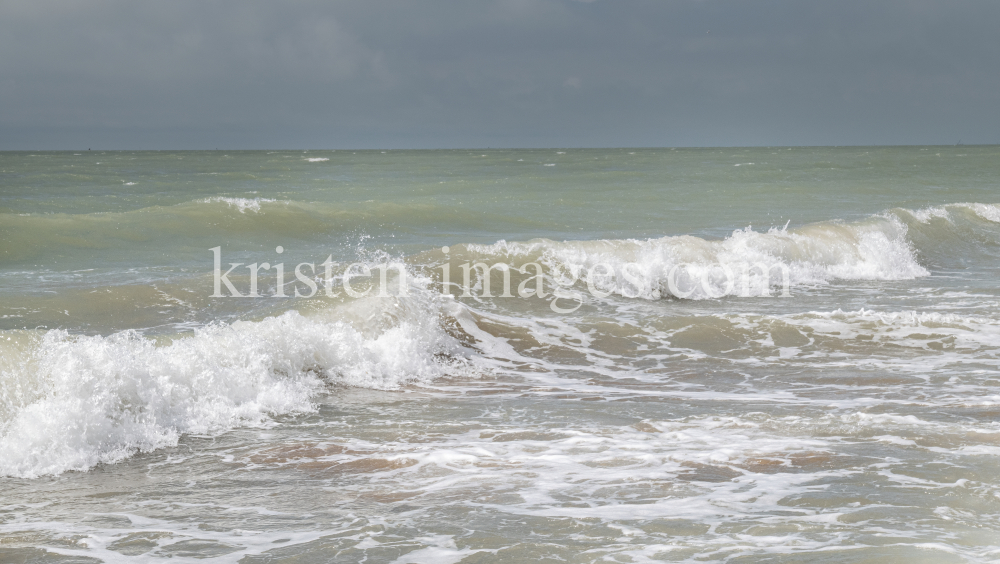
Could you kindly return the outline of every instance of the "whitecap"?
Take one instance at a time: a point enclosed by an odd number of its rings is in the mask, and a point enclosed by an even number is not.
[[[5,345],[5,356],[19,361],[0,365],[0,476],[34,477],[74,470],[84,471],[100,463],[116,463],[138,453],[176,445],[182,434],[216,434],[241,425],[267,425],[273,415],[311,412],[314,397],[330,384],[390,390],[413,384],[423,384],[469,366],[465,349],[440,326],[439,318],[447,309],[460,307],[427,292],[410,298],[357,300],[346,307],[307,317],[294,311],[255,322],[239,321],[229,325],[213,325],[197,330],[194,334],[163,345],[130,330],[106,336],[80,336],[59,329],[42,333],[18,332],[17,339]]]
[[[214,197],[201,200],[202,203],[211,203],[222,202],[227,204],[231,207],[238,209],[240,213],[246,213],[247,211],[256,212],[260,212],[262,203],[274,202],[277,200],[265,198],[244,198],[222,197]]]

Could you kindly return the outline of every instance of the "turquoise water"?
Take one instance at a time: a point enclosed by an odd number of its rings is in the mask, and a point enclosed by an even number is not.
[[[406,562],[567,561],[994,561],[1000,553],[998,384],[1000,215],[1000,147],[954,147],[365,151],[0,153],[0,535],[0,556],[13,559],[157,560]],[[491,298],[475,272],[464,289],[462,264],[539,265],[544,297],[524,293],[540,282],[516,270],[505,298],[501,270],[490,275]],[[214,247],[237,292],[249,292],[249,263],[270,263],[258,273],[260,298],[214,297]],[[358,273],[388,263],[402,264],[406,275],[387,274],[388,295],[377,297],[379,278]],[[355,299],[343,290],[344,273],[357,290],[369,294]],[[327,296],[322,262],[335,262]]]

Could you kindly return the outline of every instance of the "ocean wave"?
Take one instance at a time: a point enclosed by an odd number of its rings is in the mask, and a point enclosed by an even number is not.
[[[912,210],[903,209],[898,210],[910,215],[921,223],[927,224],[936,219],[942,219],[954,222],[956,219],[953,212],[965,212],[973,214],[980,219],[1000,224],[1000,208],[997,204],[975,203],[955,203],[938,206],[934,206]]]
[[[246,321],[200,328],[194,335],[159,344],[130,330],[107,336],[78,336],[59,329],[46,332],[10,331],[0,343],[6,362],[0,366],[0,475],[30,478],[73,470],[84,471],[100,463],[116,463],[138,453],[175,445],[184,433],[220,433],[236,426],[265,424],[273,415],[311,411],[314,396],[330,384],[395,390],[405,385],[427,383],[446,374],[469,369],[468,350],[442,327],[441,316],[457,306],[425,291],[410,298],[357,300],[343,307],[307,317],[293,311],[254,322]]]
[[[442,220],[450,211],[433,205],[408,205],[390,202],[340,203],[220,196],[166,205],[160,205],[119,212],[18,214],[0,212],[0,263],[43,261],[72,254],[88,255],[114,249],[117,258],[138,248],[161,247],[167,255],[184,246],[207,249],[226,241],[252,239],[255,244],[272,247],[291,239],[314,241],[317,237],[341,235],[348,236],[367,232],[373,225],[417,222],[428,225]]]
[[[251,198],[213,197],[199,201],[205,203],[211,203],[222,202],[228,204],[230,207],[235,208],[241,213],[246,213],[247,211],[260,212],[262,203],[270,203],[277,200],[265,198]]]
[[[885,214],[854,223],[822,222],[794,229],[772,228],[767,231],[755,231],[750,227],[735,231],[723,240],[713,241],[687,235],[645,240],[554,241],[538,239],[522,243],[501,241],[492,245],[468,245],[471,254],[522,260],[536,260],[557,271],[571,273],[601,292],[646,299],[673,297],[701,299],[729,296],[770,296],[773,289],[785,286],[822,285],[838,280],[906,280],[929,275],[929,271],[918,262],[915,251],[907,237],[907,226],[893,215]]]
[[[245,237],[276,237],[285,236],[305,238],[330,229],[345,212],[328,208],[317,209],[306,202],[284,201],[262,198],[213,197],[169,206],[155,206],[122,212],[29,214],[25,215],[0,214],[0,263],[58,258],[76,250],[89,253],[106,249],[119,249],[123,252],[142,246],[176,247],[178,241],[185,240],[191,245],[201,246],[205,240],[216,241],[235,234]]]

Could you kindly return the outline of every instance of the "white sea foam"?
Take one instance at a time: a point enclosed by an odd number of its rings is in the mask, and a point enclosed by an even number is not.
[[[821,285],[836,280],[900,280],[926,276],[930,273],[919,264],[906,236],[907,226],[893,216],[877,216],[863,222],[848,224],[830,222],[814,224],[793,230],[772,228],[765,232],[743,229],[720,241],[711,241],[688,235],[646,240],[554,241],[540,239],[522,243],[499,242],[492,245],[469,245],[469,251],[493,255],[536,256],[551,268],[575,273],[584,280],[593,271],[592,284],[599,290],[624,296],[651,299],[674,296],[696,299],[734,295],[768,295],[771,288],[783,286],[786,271],[789,285]]]
[[[929,207],[916,210],[906,210],[921,223],[929,223],[934,219],[944,219],[949,220],[950,218],[948,211],[943,207]]]
[[[978,216],[989,221],[1000,223],[1000,207],[994,204],[972,203],[966,204],[957,204],[971,210]]]
[[[221,530],[207,530],[203,524],[155,518],[131,513],[117,512],[115,517],[128,524],[121,528],[95,527],[93,523],[74,521],[35,521],[32,526],[34,544],[44,546],[49,558],[81,559],[85,561],[121,562],[167,558],[180,562],[204,560],[202,555],[191,558],[190,553],[178,555],[171,554],[171,549],[183,547],[185,542],[193,542],[209,549],[210,558],[224,554],[223,561],[231,562],[244,555],[257,555],[284,543],[308,543],[328,534],[332,531],[289,531],[280,529],[267,531],[256,530],[251,534]],[[136,531],[146,531],[138,533],[139,542],[148,541],[148,552],[139,556],[133,554],[123,555],[121,545],[136,541]],[[23,523],[0,523],[0,536],[15,538],[23,529]],[[147,505],[170,512],[182,507],[186,504],[152,502]],[[203,504],[220,514],[246,509],[213,504]],[[219,552],[211,554],[213,548]],[[46,543],[51,539],[57,542]]]
[[[791,315],[727,315],[723,317],[746,329],[758,330],[770,328],[776,321],[785,327],[795,327],[806,331],[812,336],[824,336],[847,342],[855,341],[861,338],[870,343],[890,343],[894,346],[936,351],[956,349],[967,353],[979,350],[995,350],[1000,348],[1000,320],[985,317],[933,312],[903,311],[888,312],[862,309],[855,311],[843,311],[839,309],[831,312],[809,312]]]
[[[201,201],[204,203],[211,203],[222,202],[227,204],[231,207],[238,209],[240,213],[246,213],[247,211],[256,212],[260,212],[262,203],[274,202],[277,200],[265,198],[252,198],[212,197]]]
[[[329,161],[329,158],[315,157],[317,158],[306,158],[305,160],[309,162],[322,162]]]
[[[971,212],[980,218],[988,221],[1000,223],[1000,206],[995,204],[977,203],[956,203],[939,206],[934,206],[913,210],[904,210],[922,223],[928,223],[935,219],[944,219],[954,221],[949,210],[956,209],[963,209]]]
[[[0,368],[0,475],[28,477],[87,469],[99,463],[116,463],[134,454],[176,444],[182,433],[218,433],[239,425],[263,425],[271,415],[310,411],[314,395],[328,384],[387,389],[425,382],[462,367],[463,348],[440,327],[438,303],[426,296],[421,300],[359,300],[344,312],[330,311],[315,318],[292,312],[259,321],[210,326],[161,346],[131,331],[106,336],[75,336],[56,329],[34,339],[19,335],[20,353],[3,355],[15,359]],[[363,326],[351,325],[350,320],[360,316],[368,322]]]

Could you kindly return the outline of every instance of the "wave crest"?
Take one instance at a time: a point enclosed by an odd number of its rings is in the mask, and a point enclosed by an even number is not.
[[[599,291],[647,299],[670,297],[701,299],[729,296],[763,296],[786,284],[794,286],[827,284],[835,280],[900,280],[926,276],[930,273],[919,264],[907,236],[907,226],[895,216],[885,215],[854,223],[823,222],[796,229],[772,228],[763,233],[748,227],[734,232],[723,240],[712,241],[689,235],[674,236],[645,240],[555,241],[538,239],[522,243],[499,242],[493,245],[468,245],[468,251],[477,254],[540,261],[551,269],[576,273]]]
[[[423,383],[468,366],[464,348],[440,326],[443,304],[427,294],[408,304],[387,300],[372,300],[368,307],[380,308],[385,325],[356,327],[349,322],[350,313],[327,312],[325,317],[306,317],[293,311],[255,322],[244,321],[200,329],[192,336],[161,345],[130,330],[108,336],[75,336],[61,330],[48,331],[39,338],[20,338],[20,357],[27,361],[0,367],[0,475],[26,477],[89,469],[97,464],[118,462],[135,454],[175,445],[183,433],[219,433],[239,425],[260,425],[272,416],[313,410],[312,398],[329,384],[394,390],[406,384]]]

